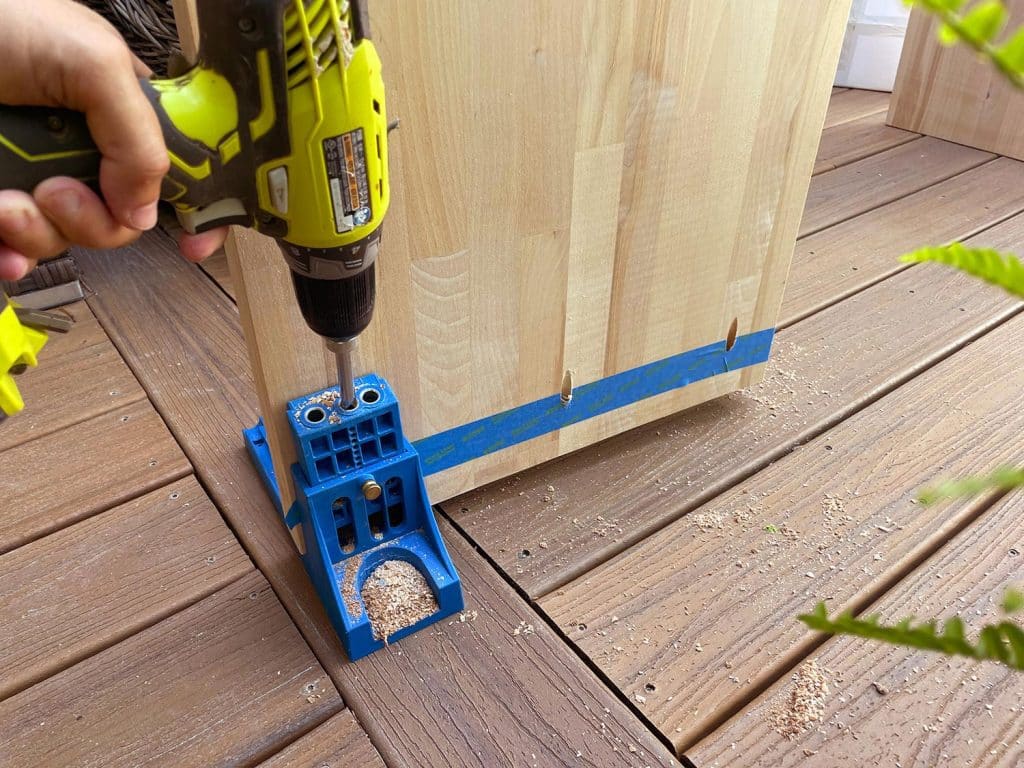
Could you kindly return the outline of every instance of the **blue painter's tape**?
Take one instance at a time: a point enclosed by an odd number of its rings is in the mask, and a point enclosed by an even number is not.
[[[425,475],[430,475],[494,452],[656,395],[680,388],[697,381],[767,361],[774,335],[774,329],[766,329],[738,337],[732,349],[726,352],[724,340],[657,361],[575,388],[570,405],[563,405],[558,394],[539,400],[421,439],[413,444],[420,456]]]

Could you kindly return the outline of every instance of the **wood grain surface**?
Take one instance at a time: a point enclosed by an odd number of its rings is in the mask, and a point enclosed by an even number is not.
[[[379,295],[375,321],[361,339],[358,368],[383,374],[400,394],[406,431],[414,440],[555,394],[569,368],[577,385],[723,339],[734,318],[743,333],[774,325],[850,1],[828,0],[809,7],[780,0],[722,4],[622,3],[608,14],[599,2],[508,4],[412,3],[389,0],[372,8],[374,37],[386,69],[389,111],[403,122],[389,144],[392,196],[378,268]],[[271,244],[246,235],[228,243],[228,257],[278,473],[284,478],[289,455],[282,407],[288,399],[334,382],[335,371],[298,315],[282,259]],[[670,393],[450,469],[427,480],[436,501],[754,381],[760,371],[720,378],[714,387]]]
[[[929,137],[924,137],[816,176],[811,181],[800,229],[800,238],[874,209],[952,177],[994,158],[992,154]]]
[[[794,254],[792,280],[788,285],[780,316],[779,326],[785,326],[905,268],[897,258],[902,254],[925,245],[964,239],[1024,209],[1024,188],[1019,184],[1024,164],[1007,158],[999,158],[975,169],[799,240]]]
[[[884,111],[827,128],[822,134],[813,171],[816,174],[842,166],[885,150],[916,139],[919,134],[885,125],[885,116]]]
[[[938,269],[901,273],[782,331],[762,385],[703,405],[441,505],[445,512],[525,591],[536,598],[574,578],[757,470],[892,389],[1020,310],[1019,303],[979,282]],[[984,232],[969,242],[992,247],[1024,250],[1024,214]]]
[[[277,754],[260,764],[259,768],[384,768],[384,764],[380,757],[350,711],[345,709],[294,742]]]
[[[63,309],[77,321],[72,330],[66,334],[53,333],[39,356],[39,365],[16,377],[16,383],[26,403],[22,412],[0,424],[0,451],[59,430],[127,404],[144,399],[144,393],[84,303],[80,302]]]
[[[884,766],[985,766],[989,768],[1011,768],[1024,764],[1024,711],[1021,707],[1021,673],[999,665],[905,650],[854,638],[834,639],[811,655],[825,671],[830,690],[821,722],[788,740],[767,723],[767,713],[776,707],[784,712],[792,681],[785,676],[739,716],[687,753],[699,768],[755,766],[825,768],[862,763]],[[1024,536],[1024,499],[1017,494],[989,510],[869,609],[891,624],[910,616],[944,619],[956,613],[963,618],[969,635],[975,637],[980,626],[1003,619],[997,605],[1007,585],[1020,584],[1020,554]]]
[[[191,469],[189,463],[150,404],[144,399],[9,449],[0,454],[0,496],[4,501],[0,506],[0,554],[186,475]]]
[[[890,94],[875,91],[855,89],[835,94],[830,99],[823,127],[825,129],[868,116],[886,112],[889,104]]]
[[[0,626],[4,627],[5,642],[0,645],[0,698],[4,698],[135,633],[236,580],[252,568],[250,562],[193,477],[163,487],[140,498],[27,545],[0,557]]]
[[[173,257],[171,242],[154,232],[132,247],[104,253],[80,253],[78,259],[90,269],[93,306],[152,397],[154,403],[191,460],[201,480],[255,562],[267,577],[388,765],[492,766],[503,762],[506,752],[527,761],[530,755],[556,754],[576,765],[576,750],[587,755],[579,764],[604,766],[673,764],[672,756],[631,713],[468,544],[448,527],[444,532],[477,619],[467,624],[442,625],[405,639],[392,649],[352,664],[346,661],[282,525],[241,445],[240,430],[255,419],[255,397],[246,368],[237,314],[225,296],[194,266]],[[519,621],[534,625],[534,634],[515,636]],[[192,298],[186,305],[177,299],[184,294]]]
[[[918,489],[938,478],[984,471],[1007,461],[1007,448],[1021,431],[1017,393],[1024,382],[1024,351],[1015,341],[1024,330],[1024,317],[1018,316],[778,462],[541,601],[542,607],[621,690],[641,703],[644,714],[683,752],[809,652],[816,639],[794,617],[824,599],[833,610],[862,608],[975,518],[984,505],[974,500],[932,509],[913,502]]]
[[[951,47],[941,45],[936,38],[937,25],[929,14],[916,9],[910,17],[887,120],[893,125],[1024,160],[1024,132],[1020,129],[1024,114],[1024,94],[1013,86],[990,64],[962,45]],[[1024,1],[1007,0],[1003,4],[1011,11],[1008,29],[1015,30],[1024,20]]]
[[[294,734],[312,728],[341,709],[341,700],[262,576],[254,572],[187,609],[0,703],[0,762],[7,766],[104,768],[145,764],[203,768],[252,764],[279,750]]]

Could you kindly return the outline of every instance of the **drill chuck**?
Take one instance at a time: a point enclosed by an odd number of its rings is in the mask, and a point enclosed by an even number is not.
[[[375,265],[371,264],[363,270],[350,276],[337,279],[312,278],[295,271],[291,273],[297,301],[305,321],[314,332],[328,339],[341,340],[355,338],[370,324],[375,302]]]

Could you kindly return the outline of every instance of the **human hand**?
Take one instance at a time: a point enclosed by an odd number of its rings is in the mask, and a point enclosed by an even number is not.
[[[101,155],[99,183],[102,198],[81,182],[67,177],[54,177],[39,184],[32,193],[0,189],[0,280],[17,280],[24,276],[38,260],[54,256],[73,244],[96,248],[122,247],[156,224],[160,183],[170,166],[158,120],[137,79],[152,74],[130,51],[116,30],[100,16],[71,0],[0,0],[0,48],[6,57],[0,71],[0,104],[59,106],[82,112]],[[228,231],[224,228],[197,235],[184,235],[179,243],[182,251],[191,261],[199,261],[221,247]]]

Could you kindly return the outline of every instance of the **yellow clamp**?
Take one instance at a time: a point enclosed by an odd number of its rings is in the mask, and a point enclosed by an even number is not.
[[[38,353],[47,341],[47,333],[22,325],[15,313],[13,303],[0,293],[0,409],[8,416],[16,414],[24,408],[24,402],[15,384],[11,369],[21,365],[36,366]]]

